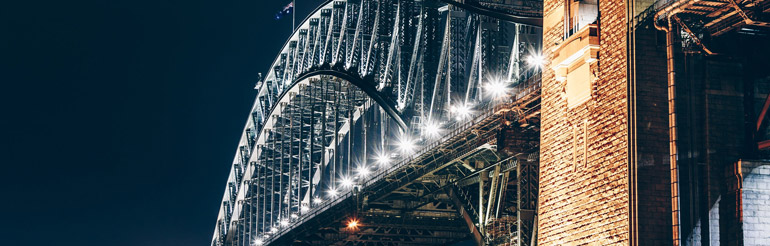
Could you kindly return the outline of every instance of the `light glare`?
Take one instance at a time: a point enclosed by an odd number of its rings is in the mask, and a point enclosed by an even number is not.
[[[389,164],[390,162],[390,158],[388,154],[382,153],[384,154],[380,154],[377,158],[377,163],[382,166],[385,166]]]
[[[531,67],[542,68],[545,64],[545,58],[540,54],[530,54],[526,59],[527,64]]]
[[[451,111],[453,113],[456,115],[456,120],[461,120],[471,115],[471,109],[469,105],[467,104],[462,104],[460,105],[452,106]]]
[[[500,80],[495,80],[488,82],[485,86],[487,93],[495,99],[500,98],[508,94],[507,92],[508,90],[507,86],[505,82]]]
[[[341,181],[341,185],[345,188],[349,188],[353,186],[354,184],[353,180],[349,177],[343,177]]]
[[[338,191],[335,189],[329,189],[327,192],[328,196],[333,198],[337,196],[338,195]]]
[[[358,221],[356,219],[352,219],[348,222],[347,227],[350,229],[356,229],[358,226]]]
[[[413,151],[415,147],[415,144],[413,140],[406,136],[404,136],[400,138],[398,145],[399,150],[403,153],[409,153]]]
[[[440,125],[434,122],[430,122],[430,121],[426,123],[425,123],[423,127],[423,135],[429,137],[436,137],[440,135],[441,130]]]
[[[370,170],[366,167],[364,166],[360,166],[357,168],[357,172],[360,177],[366,177],[370,174]]]

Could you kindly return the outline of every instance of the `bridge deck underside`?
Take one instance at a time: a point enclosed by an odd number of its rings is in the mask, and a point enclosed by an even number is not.
[[[471,240],[473,230],[462,214],[467,213],[478,217],[479,199],[489,193],[479,194],[478,185],[481,180],[488,180],[492,174],[484,170],[492,170],[497,165],[501,166],[499,177],[507,177],[501,183],[504,190],[508,190],[507,197],[500,200],[500,210],[503,215],[518,216],[520,200],[516,191],[520,182],[515,172],[519,158],[525,163],[536,164],[531,153],[537,153],[539,112],[539,79],[524,88],[515,103],[505,103],[489,108],[474,119],[459,127],[444,139],[427,146],[412,158],[404,161],[381,173],[357,192],[346,194],[330,206],[323,208],[311,218],[277,236],[271,243],[277,245],[442,245]],[[498,149],[498,138],[502,132],[508,132],[506,136],[514,141],[507,140],[506,153]],[[528,214],[530,231],[536,198],[530,195]],[[353,218],[360,224],[354,231],[346,227]],[[471,224],[477,224],[478,220],[471,216]],[[464,204],[463,208],[458,207],[457,200]],[[491,189],[487,181],[485,189]],[[513,171],[510,175],[501,175]]]

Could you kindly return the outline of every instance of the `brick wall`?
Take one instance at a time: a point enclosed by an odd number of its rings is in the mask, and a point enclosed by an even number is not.
[[[765,245],[770,244],[770,163],[766,162],[746,162],[742,162],[743,176],[742,204],[743,214],[743,239],[744,245]]]
[[[709,245],[720,246],[719,229],[719,206],[717,201],[709,211],[709,238],[708,236]],[[702,236],[702,232],[701,227],[703,226],[699,220],[696,224],[692,234],[687,238],[685,240],[683,244],[686,245],[706,245],[702,240],[706,240],[706,238]]]
[[[651,26],[651,19],[646,24],[635,30],[634,35],[635,39],[636,101],[636,143],[637,159],[636,163],[637,177],[637,195],[638,233],[639,245],[672,245],[671,197],[670,176],[668,115],[666,54],[664,34]]]
[[[627,102],[626,11],[624,1],[607,1],[599,0],[600,22],[600,42],[599,61],[592,65],[591,70],[599,79],[593,83],[592,100],[568,110],[564,93],[564,83],[554,80],[554,72],[547,63],[543,72],[542,103],[540,191],[538,231],[538,245],[624,245],[629,243],[628,169],[627,154],[628,111]],[[545,57],[552,58],[552,47],[561,41],[563,21],[556,18],[544,21],[543,50]],[[544,12],[546,16],[562,10],[563,1],[544,0]],[[583,138],[582,129],[587,129],[587,139]]]

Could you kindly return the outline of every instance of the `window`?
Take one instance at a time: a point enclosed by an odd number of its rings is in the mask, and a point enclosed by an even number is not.
[[[565,0],[564,29],[564,39],[568,38],[587,25],[597,22],[598,16],[598,0]]]

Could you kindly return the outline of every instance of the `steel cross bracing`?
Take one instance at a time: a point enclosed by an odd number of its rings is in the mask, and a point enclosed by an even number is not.
[[[256,86],[258,93],[234,157],[211,245],[244,245],[265,244],[297,234],[291,230],[302,224],[328,216],[330,207],[348,207],[381,226],[345,240],[360,242],[380,243],[393,233],[409,234],[402,239],[425,244],[440,244],[463,239],[465,234],[455,226],[467,226],[458,213],[458,208],[447,189],[456,189],[458,180],[480,175],[469,162],[481,162],[496,165],[509,154],[499,154],[494,137],[510,122],[506,115],[515,115],[517,124],[531,122],[536,102],[528,99],[534,93],[532,79],[539,67],[524,62],[526,57],[539,57],[540,29],[530,21],[514,22],[510,20],[538,20],[535,9],[543,3],[535,1],[516,6],[484,1],[471,4],[447,5],[446,1],[347,0],[325,2],[307,17],[287,41],[265,76]],[[436,226],[419,230],[394,220],[393,208],[410,212],[406,216],[427,225],[437,218]],[[327,232],[319,244],[342,240]],[[339,234],[339,230],[318,223],[319,227]],[[367,200],[352,205],[348,202],[359,198]],[[502,188],[507,181],[497,180],[495,185]],[[504,169],[497,179],[508,175]],[[532,152],[532,147],[520,150]]]
[[[770,1],[766,0],[696,0],[690,1],[676,0],[658,0],[635,18],[637,27],[651,23],[660,30],[676,32],[680,38],[685,52],[692,53],[698,53],[702,52],[708,55],[724,53],[727,48],[717,46],[721,44],[717,40],[726,34],[732,32],[754,36],[763,36],[770,33]],[[652,22],[645,22],[651,18]]]

